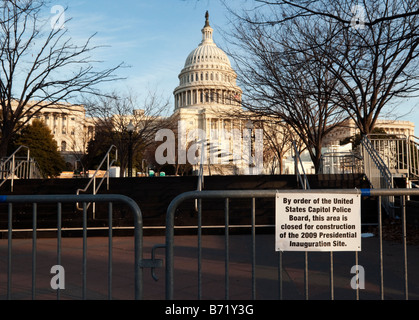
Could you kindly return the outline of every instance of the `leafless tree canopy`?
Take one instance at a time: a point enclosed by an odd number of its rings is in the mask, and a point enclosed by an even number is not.
[[[171,118],[166,117],[170,100],[165,98],[156,91],[150,90],[142,102],[131,91],[125,94],[119,93],[113,93],[102,96],[86,101],[87,114],[93,119],[96,130],[96,139],[100,139],[104,137],[106,141],[96,141],[98,145],[107,144],[106,149],[115,144],[118,151],[118,155],[122,171],[128,166],[129,139],[131,139],[134,158],[134,162],[141,162],[147,149],[154,143],[154,139],[157,131],[163,128],[171,128],[173,122]],[[130,138],[126,128],[130,122],[134,129]]]
[[[246,25],[247,29],[243,29],[252,41],[258,41],[254,30],[263,30],[260,35],[268,34],[267,39],[277,47],[273,48],[262,48],[258,56],[271,51],[281,52],[285,50],[276,35],[286,32],[292,40],[287,42],[287,51],[297,55],[306,55],[306,63],[303,68],[324,70],[330,80],[338,82],[333,87],[331,98],[335,106],[342,108],[354,120],[363,135],[370,133],[385,108],[401,102],[403,98],[417,96],[419,87],[418,49],[419,39],[419,2],[414,0],[382,1],[351,1],[313,0],[307,1],[257,0],[253,10],[237,13],[232,11],[234,25]]]
[[[98,94],[97,85],[103,82],[116,80],[115,72],[122,64],[109,69],[98,70],[95,64],[99,62],[93,59],[92,55],[97,48],[91,45],[92,36],[82,45],[73,44],[65,27],[65,20],[63,27],[52,25],[50,19],[42,19],[42,13],[49,10],[51,6],[46,1],[10,0],[0,2],[0,58],[1,62],[0,79],[0,100],[1,112],[0,127],[1,131],[0,150],[0,155],[5,155],[10,138],[38,112],[42,109],[52,105],[57,105],[70,100],[81,93],[88,94]]]

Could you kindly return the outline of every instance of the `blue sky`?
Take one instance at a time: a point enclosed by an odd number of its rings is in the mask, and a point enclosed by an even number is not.
[[[115,84],[105,86],[103,90],[129,89],[141,96],[147,89],[156,90],[172,100],[172,92],[178,84],[178,76],[189,53],[198,46],[201,40],[201,30],[205,22],[205,11],[209,10],[211,25],[215,30],[214,38],[219,46],[222,47],[222,36],[216,30],[224,27],[226,23],[226,12],[224,6],[217,0],[183,0],[131,1],[127,0],[113,1],[93,0],[87,1],[73,0],[60,4],[68,7],[66,14],[66,19],[72,19],[65,25],[70,35],[81,42],[93,33],[97,33],[94,38],[93,44],[107,46],[95,51],[95,58],[105,61],[100,67],[107,65],[114,66],[122,62],[130,66],[121,70],[116,74],[128,78]]]
[[[115,66],[122,62],[130,66],[119,71],[118,75],[128,79],[102,87],[106,91],[120,90],[125,91],[130,90],[139,96],[139,102],[148,89],[159,92],[165,97],[170,98],[171,106],[169,112],[173,109],[173,99],[172,92],[178,84],[178,75],[183,67],[186,58],[191,51],[197,47],[201,40],[201,31],[205,21],[204,15],[207,9],[210,14],[210,22],[214,30],[214,40],[220,48],[226,47],[222,34],[223,30],[228,32],[228,13],[220,0],[70,0],[57,0],[52,4],[68,7],[65,19],[72,19],[65,26],[75,42],[86,40],[90,35],[97,33],[93,41],[93,45],[107,45],[95,51],[94,59],[104,60],[100,67]],[[412,121],[419,127],[419,110],[418,99],[404,103],[396,112],[398,119]],[[244,1],[228,1],[228,6],[241,5]],[[416,128],[417,136],[419,128]]]

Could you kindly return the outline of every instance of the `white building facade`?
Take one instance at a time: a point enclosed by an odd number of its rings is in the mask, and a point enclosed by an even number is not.
[[[60,105],[44,107],[41,106],[34,116],[29,119],[28,124],[32,123],[34,119],[38,119],[44,122],[48,127],[53,135],[54,139],[57,143],[58,149],[66,161],[73,165],[74,165],[76,160],[80,160],[87,150],[88,142],[94,138],[95,126],[93,119],[86,116],[86,112],[84,107],[79,105],[61,104]],[[29,103],[29,107],[34,103]]]

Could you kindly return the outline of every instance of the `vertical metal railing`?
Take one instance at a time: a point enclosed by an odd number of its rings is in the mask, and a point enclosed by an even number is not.
[[[391,173],[394,175],[406,176],[409,172],[409,155],[408,140],[406,136],[402,134],[371,134],[367,136],[373,147],[376,150]]]
[[[322,154],[321,160],[320,171],[321,174],[352,174],[363,173],[362,162],[362,158],[358,155],[353,152],[331,152]]]
[[[76,190],[76,194],[78,195],[82,192],[86,192],[93,183],[92,190],[92,194],[95,196],[106,178],[107,184],[107,190],[109,190],[109,186],[110,170],[111,166],[116,162],[118,158],[118,154],[116,146],[112,145],[107,152],[98,167],[89,181],[85,187],[85,188]],[[104,174],[97,184],[97,179],[100,171],[105,163],[106,160],[106,169]],[[95,203],[93,203],[93,216],[95,216]],[[114,157],[115,158],[111,159],[111,154],[114,150]],[[77,208],[82,211],[78,203]],[[87,206],[88,209],[91,204],[90,202]]]
[[[403,268],[404,298],[409,299],[407,243],[406,220],[406,196],[419,195],[419,190],[411,189],[334,189],[317,190],[228,190],[192,192],[186,192],[176,197],[168,207],[166,219],[166,240],[165,244],[166,252],[166,299],[170,300],[175,299],[174,285],[175,281],[174,231],[175,227],[174,222],[175,213],[179,206],[185,201],[199,198],[200,202],[198,220],[198,290],[197,295],[200,300],[202,296],[202,239],[202,200],[207,199],[224,199],[225,226],[224,257],[225,261],[224,270],[224,285],[225,289],[224,296],[227,301],[230,297],[230,283],[229,279],[230,271],[230,250],[229,245],[230,237],[229,233],[230,223],[230,199],[250,199],[251,230],[250,234],[251,240],[251,295],[252,299],[257,299],[256,276],[256,245],[255,199],[264,198],[275,198],[278,193],[284,194],[288,193],[293,194],[316,193],[332,194],[336,193],[351,194],[358,194],[364,197],[378,197],[377,210],[378,214],[379,242],[379,250],[378,254],[380,275],[379,285],[380,291],[380,299],[385,299],[384,262],[381,198],[393,196],[401,197],[403,250]],[[277,266],[278,284],[278,299],[284,299],[283,284],[283,258],[281,254]],[[330,296],[331,300],[335,299],[334,262],[333,252],[330,252],[329,274]],[[304,265],[304,297],[308,299],[308,275],[309,267],[306,259]],[[355,251],[354,263],[357,268],[360,264],[358,251]],[[354,291],[355,299],[360,299],[360,290],[358,286]]]
[[[2,181],[0,183],[0,188],[7,180],[11,179],[11,191],[13,192],[14,187],[14,183],[15,177],[27,179],[29,178],[30,160],[30,151],[28,147],[24,146],[20,146],[19,148],[15,150],[13,154],[8,157],[8,158],[1,162],[0,167],[0,172]],[[17,162],[17,155],[23,148],[27,150],[26,160]],[[22,168],[25,170],[22,172]]]
[[[230,253],[229,246],[229,228],[232,227],[229,222],[230,198],[250,198],[250,213],[251,222],[250,226],[251,232],[251,252],[252,256],[251,267],[251,295],[253,300],[257,298],[256,289],[256,210],[255,199],[262,197],[275,197],[276,190],[242,191],[224,191],[214,191],[188,192],[180,195],[174,199],[168,207],[166,219],[166,242],[165,246],[166,250],[166,299],[172,300],[174,296],[174,213],[179,205],[184,201],[188,199],[198,199],[198,220],[197,224],[198,248],[198,274],[197,295],[198,299],[202,299],[202,206],[202,199],[224,199],[225,231],[225,299],[229,300],[229,289],[230,285],[229,278],[229,257]]]
[[[38,205],[45,203],[57,203],[57,220],[56,229],[50,229],[56,231],[57,247],[57,265],[61,265],[63,252],[62,247],[62,203],[83,203],[82,238],[82,300],[87,299],[87,264],[88,260],[87,247],[87,204],[91,202],[104,203],[108,203],[108,210],[109,228],[108,235],[109,239],[108,244],[108,299],[112,299],[112,243],[113,239],[112,232],[112,203],[118,203],[126,205],[134,216],[134,260],[133,264],[134,282],[134,299],[143,299],[143,268],[147,267],[151,264],[143,257],[143,230],[142,213],[138,206],[132,199],[122,195],[110,195],[45,195],[33,196],[29,195],[21,196],[0,196],[0,203],[7,204],[8,211],[7,248],[7,272],[6,296],[8,300],[12,299],[13,249],[13,213],[13,204],[32,204],[32,267],[32,282],[31,295],[34,300],[37,295],[37,249],[38,239],[37,235],[38,231]],[[60,289],[57,289],[57,299],[61,299],[61,294]]]
[[[304,190],[310,190],[310,186],[307,175],[306,175],[302,160],[295,141],[292,142],[294,148],[294,152],[295,156],[294,155],[295,167],[295,172],[300,182],[301,188]],[[309,297],[308,288],[308,253],[307,250],[304,254],[305,267],[304,278],[305,297],[307,301]],[[282,258],[283,252],[281,251],[277,254],[279,255],[278,259],[282,262],[283,256]],[[301,165],[301,174],[299,168]]]
[[[372,134],[367,137],[371,142],[372,147],[376,150],[393,176],[398,176],[407,177],[416,181],[419,177],[419,138],[412,135],[408,136],[401,134]]]
[[[203,141],[202,145],[201,154],[201,158],[199,166],[198,174],[197,191],[202,191],[204,186],[204,167],[203,169],[204,163],[204,149],[205,145]],[[195,202],[195,211],[198,211],[198,199],[196,199]]]
[[[408,141],[409,163],[409,168],[410,178],[415,180],[419,180],[419,138],[415,136],[412,135],[408,137]]]
[[[393,188],[393,176],[378,152],[374,147],[370,140],[364,135],[361,141],[363,158],[364,160],[364,170],[373,187],[378,189],[385,188]]]
[[[364,135],[361,140],[362,152],[364,163],[364,171],[366,176],[370,182],[373,188],[378,189],[393,189],[394,185],[393,176],[385,162],[380,155],[380,154],[375,148],[371,141]],[[382,203],[386,210],[389,215],[392,216],[394,215],[394,199],[393,195],[388,197],[384,197]]]

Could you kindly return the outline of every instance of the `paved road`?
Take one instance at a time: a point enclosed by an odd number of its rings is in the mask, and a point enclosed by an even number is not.
[[[208,235],[203,237],[202,262],[202,298],[212,300],[225,299],[225,253],[223,236]],[[175,299],[184,300],[197,300],[197,236],[176,236],[175,241]],[[245,235],[230,235],[229,298],[239,300],[252,298],[251,238]],[[273,300],[279,298],[278,273],[278,254],[274,250],[274,235],[257,235],[256,246],[255,293],[258,300]],[[92,237],[87,240],[87,276],[86,299],[108,299],[108,239],[100,237]],[[113,237],[112,298],[126,300],[134,298],[133,273],[133,260],[134,254],[132,237]],[[13,247],[11,288],[13,300],[31,299],[32,269],[32,240],[13,239]],[[63,238],[61,263],[65,271],[65,289],[60,291],[60,299],[82,299],[82,238]],[[384,242],[384,299],[398,300],[404,299],[403,249],[400,243]],[[57,239],[38,239],[36,262],[36,300],[57,299],[56,291],[51,289],[50,281],[54,275],[50,273],[51,267],[57,264]],[[365,289],[359,290],[359,299],[380,299],[380,282],[379,243],[376,237],[362,239],[362,250],[359,254],[359,263],[365,270]],[[330,280],[330,253],[308,253],[308,291],[309,299],[331,299]],[[304,272],[304,253],[284,252],[282,258],[283,266],[282,299],[305,299]],[[355,254],[351,252],[334,252],[333,257],[333,289],[334,299],[356,299],[356,291],[349,286],[354,275],[350,271],[355,262]],[[157,282],[152,279],[150,269],[144,269],[144,300],[164,300],[165,280],[164,269],[156,269]],[[419,265],[419,246],[408,246],[408,260],[409,300],[419,300],[419,275],[416,271]],[[0,240],[0,299],[7,299],[7,240]],[[164,238],[157,236],[144,236],[144,258],[150,258],[151,247],[156,244],[164,243]],[[164,250],[158,249],[156,258],[163,258]]]

